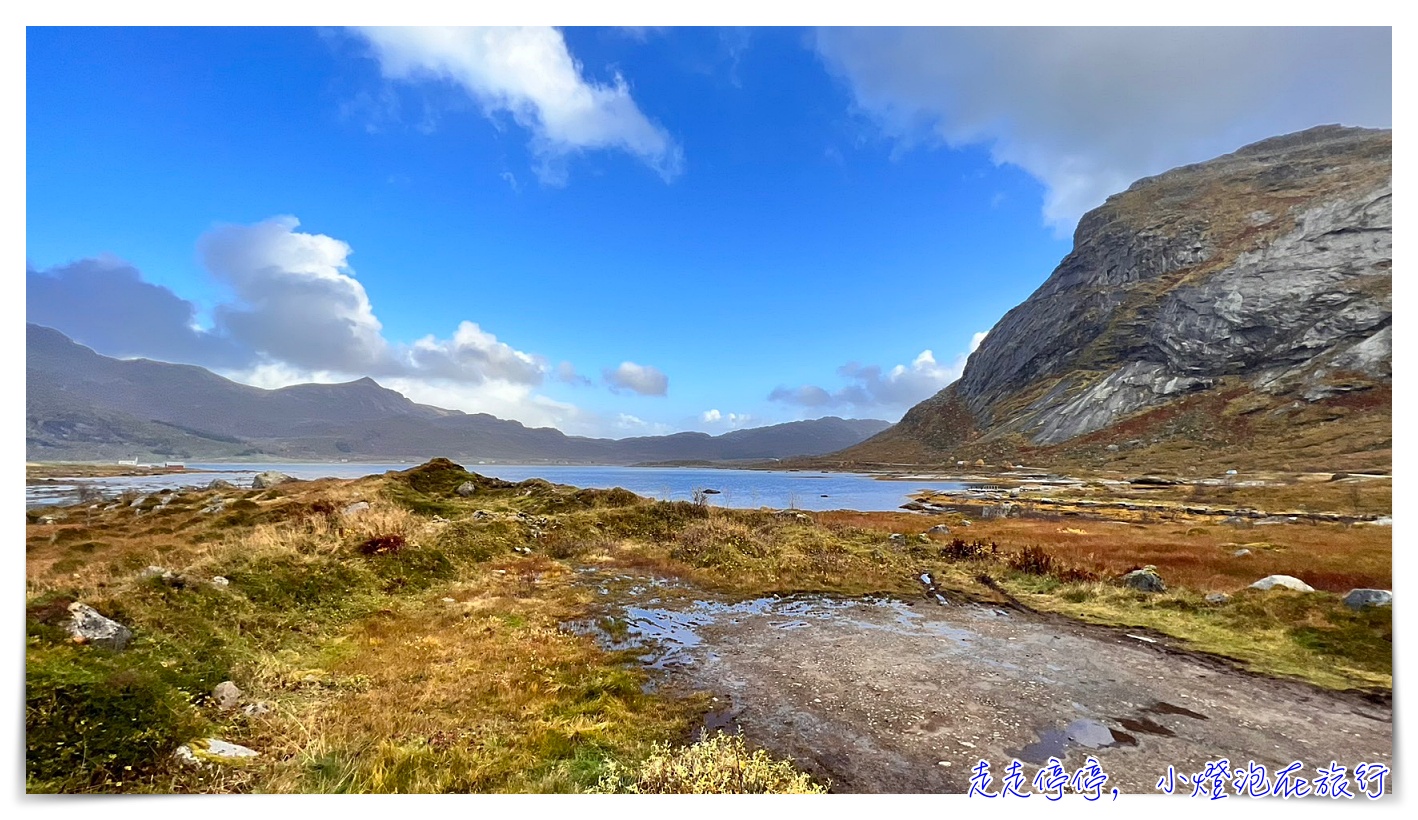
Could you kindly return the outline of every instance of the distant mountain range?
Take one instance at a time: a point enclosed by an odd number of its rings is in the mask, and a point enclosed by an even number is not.
[[[886,421],[830,417],[735,431],[716,436],[694,432],[616,440],[569,436],[553,428],[528,428],[519,422],[418,404],[368,378],[341,384],[301,384],[271,391],[237,383],[199,367],[144,360],[120,360],[102,356],[50,328],[27,324],[26,447],[28,460],[101,460],[134,457],[171,460],[252,459],[418,459],[436,456],[465,460],[629,464],[642,462],[760,460],[827,454],[856,444],[891,426]]]

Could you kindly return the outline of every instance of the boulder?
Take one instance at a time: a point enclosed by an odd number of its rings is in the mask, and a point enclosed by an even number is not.
[[[1300,592],[1315,592],[1313,588],[1299,579],[1285,575],[1271,575],[1259,580],[1251,585],[1250,588],[1262,590],[1269,590],[1277,586]]]
[[[234,682],[227,680],[216,685],[212,692],[212,698],[217,708],[223,711],[229,711],[237,708],[240,704],[243,693]]]
[[[466,481],[459,485],[455,490],[456,494],[462,497],[468,497],[476,494],[477,488],[473,481]]]
[[[1148,566],[1125,574],[1122,580],[1125,586],[1144,592],[1163,592],[1167,589],[1165,583],[1156,570],[1155,566]]]
[[[949,535],[951,531],[948,525],[940,524],[931,527],[927,530],[927,534],[940,535]]]
[[[129,628],[104,616],[86,604],[75,602],[68,607],[71,617],[66,627],[74,642],[118,650],[124,649],[131,639],[133,633]]]
[[[1219,605],[1227,603],[1231,599],[1229,594],[1218,592],[1205,595],[1205,600],[1208,604]]]
[[[238,489],[234,484],[224,479],[215,479],[207,485],[206,489],[211,490],[233,490]]]
[[[252,749],[216,738],[208,738],[179,746],[173,755],[187,763],[231,763],[258,757],[259,753]]]
[[[251,488],[254,489],[265,489],[296,480],[293,476],[276,471],[266,471],[258,474],[253,478]]]
[[[1367,606],[1392,606],[1393,595],[1390,590],[1366,589],[1352,589],[1344,598],[1344,604],[1351,609],[1359,610]]]
[[[341,515],[345,517],[353,517],[370,509],[370,504],[366,501],[359,501],[348,505],[342,509]]]

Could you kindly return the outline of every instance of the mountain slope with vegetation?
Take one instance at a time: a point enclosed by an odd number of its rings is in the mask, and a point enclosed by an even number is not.
[[[1228,155],[1141,180],[1081,218],[1071,252],[1034,294],[1003,317],[970,358],[960,380],[910,410],[898,425],[829,459],[838,464],[890,463],[935,464],[976,460],[1063,464],[1129,469],[1239,468],[1389,470],[1391,459],[1392,132],[1325,126],[1253,144]]]

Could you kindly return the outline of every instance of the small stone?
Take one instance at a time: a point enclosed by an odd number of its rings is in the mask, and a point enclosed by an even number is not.
[[[1208,604],[1219,605],[1229,602],[1231,596],[1225,593],[1216,592],[1205,595],[1205,600]]]
[[[929,535],[925,533],[918,534],[918,540],[922,543],[931,543],[931,539]]]
[[[1257,581],[1249,587],[1261,590],[1269,590],[1277,586],[1300,592],[1315,592],[1313,588],[1299,579],[1286,575],[1271,575]]]
[[[455,490],[456,494],[462,497],[469,497],[475,494],[477,490],[476,484],[470,481],[468,481],[459,485]]]
[[[904,544],[906,540],[904,535],[900,533],[892,533],[889,537],[889,541],[895,544]]]
[[[370,504],[366,501],[358,501],[344,507],[340,514],[344,517],[351,517],[370,510]]]
[[[160,578],[170,573],[170,570],[164,567],[154,565],[150,565],[139,573],[139,580],[148,580],[156,578]]]
[[[444,603],[449,604],[456,603],[456,599],[449,597],[445,597],[440,600]]]
[[[240,703],[243,693],[234,682],[228,680],[217,684],[212,693],[213,700],[218,708],[223,711],[234,710]]]
[[[104,616],[86,604],[75,602],[68,607],[72,619],[67,624],[68,632],[76,643],[87,644],[115,650],[123,650],[131,639],[133,634],[129,628]]]
[[[1241,548],[1232,553],[1234,557],[1243,557],[1248,556],[1252,554],[1251,550],[1246,548]]]
[[[230,584],[230,580],[223,576],[212,576],[211,581],[212,585],[221,588],[227,588]]]
[[[260,717],[272,712],[271,706],[263,702],[256,702],[244,706],[241,710],[244,715],[248,717]]]
[[[1370,589],[1357,588],[1350,591],[1344,598],[1344,604],[1351,609],[1359,610],[1367,606],[1374,606],[1383,607],[1392,605],[1393,595],[1390,590]]]

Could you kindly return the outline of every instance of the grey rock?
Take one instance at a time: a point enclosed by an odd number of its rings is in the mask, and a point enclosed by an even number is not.
[[[295,480],[293,476],[277,471],[266,471],[258,474],[253,478],[251,488],[254,489],[264,489],[277,486]]]
[[[55,524],[58,519],[55,515],[48,514],[38,517],[37,523],[44,525],[48,525]]]
[[[216,685],[211,693],[213,701],[219,710],[228,711],[236,709],[240,704],[243,692],[234,682],[227,680]]]
[[[925,533],[922,533],[917,536],[917,540],[922,543],[931,543],[932,541],[929,535]]]
[[[1225,604],[1230,601],[1231,596],[1225,593],[1217,592],[1205,595],[1205,600],[1208,604],[1217,605]]]
[[[202,514],[214,514],[222,512],[225,508],[227,503],[226,499],[217,499],[199,512]]]
[[[229,579],[223,576],[213,576],[211,579],[211,583],[214,587],[223,588],[229,587],[230,583]]]
[[[940,524],[931,527],[926,531],[928,534],[945,535],[949,535],[951,531],[948,525]]]
[[[241,712],[248,717],[260,717],[270,713],[272,709],[269,704],[262,702],[255,702],[242,707]]]
[[[1250,585],[1250,589],[1269,590],[1276,587],[1280,587],[1301,592],[1315,592],[1313,588],[1299,579],[1286,575],[1270,575]]]
[[[67,630],[75,642],[116,650],[123,650],[131,640],[133,633],[128,627],[104,616],[86,604],[75,602],[68,607],[71,617],[67,624]]]
[[[353,517],[369,510],[371,505],[366,501],[358,501],[344,507],[340,514],[344,517]]]
[[[173,754],[184,762],[192,764],[209,763],[217,764],[237,762],[257,757],[259,753],[247,747],[216,738],[208,738],[179,746]]]
[[[469,497],[475,494],[477,490],[477,486],[470,480],[459,485],[455,490],[456,494],[462,497]]]
[[[900,533],[891,533],[888,539],[893,544],[903,545],[906,543],[906,539],[904,535]]]
[[[1368,606],[1391,606],[1393,598],[1392,591],[1376,589],[1353,589],[1345,597],[1343,602],[1349,608],[1358,610]]]
[[[1167,589],[1165,583],[1157,572],[1155,566],[1149,566],[1130,572],[1123,576],[1122,580],[1125,586],[1137,590],[1147,592],[1163,592]]]
[[[1242,548],[1233,552],[1232,555],[1235,557],[1243,557],[1250,556],[1252,553],[1250,549],[1246,548]]]
[[[214,479],[208,484],[206,489],[211,490],[233,490],[238,489],[235,484],[224,479]]]

